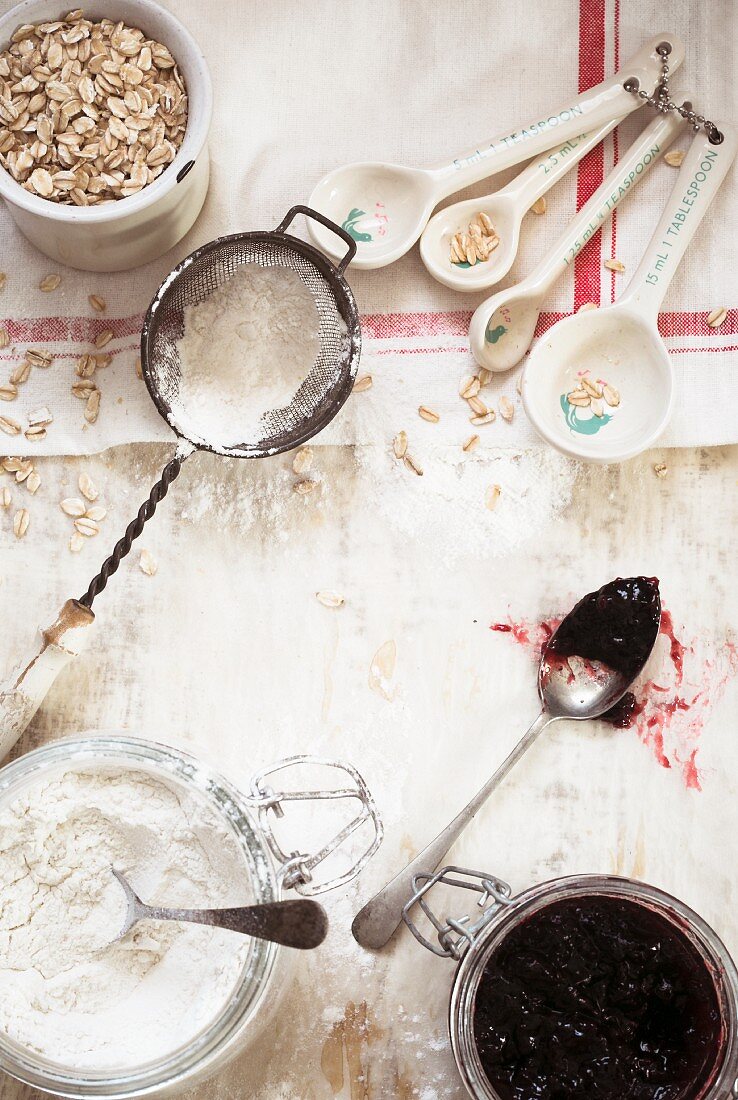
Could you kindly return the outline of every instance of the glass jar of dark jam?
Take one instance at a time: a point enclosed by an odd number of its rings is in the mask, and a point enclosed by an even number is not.
[[[451,1044],[463,1082],[474,1100],[725,1100],[738,1096],[738,971],[719,937],[696,913],[674,897],[646,884],[612,876],[574,876],[538,885],[511,899],[509,887],[493,877],[455,867],[416,879],[418,891],[405,910],[405,921],[419,940],[434,953],[460,959],[451,994],[449,1016]],[[479,902],[476,918],[438,919],[426,895],[439,882],[478,892]],[[437,943],[425,938],[410,911],[417,900],[436,929]]]

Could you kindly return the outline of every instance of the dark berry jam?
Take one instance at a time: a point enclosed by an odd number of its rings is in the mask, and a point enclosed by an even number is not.
[[[629,678],[635,676],[644,665],[658,636],[661,612],[658,582],[655,578],[631,577],[610,582],[597,591],[583,597],[561,624],[547,644],[547,648],[563,657],[577,656],[581,658],[600,662]]]
[[[474,1037],[484,1072],[502,1100],[626,1100],[699,1100],[718,1076],[725,1042],[720,1000],[711,970],[689,938],[666,917],[637,901],[593,895],[554,901],[526,919],[507,934],[488,959],[474,1001]]]

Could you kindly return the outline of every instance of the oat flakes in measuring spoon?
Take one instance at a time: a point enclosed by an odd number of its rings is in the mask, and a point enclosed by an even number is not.
[[[441,166],[421,169],[380,162],[359,162],[333,170],[316,185],[309,204],[348,231],[358,243],[354,268],[371,269],[386,266],[404,255],[420,237],[435,206],[450,195],[573,138],[627,115],[641,104],[632,90],[642,89],[650,97],[658,87],[663,63],[657,47],[669,43],[671,69],[677,68],[684,59],[684,43],[674,35],[662,34],[652,37],[626,64],[618,74],[569,101],[565,106],[546,117],[484,143],[476,149]],[[310,233],[321,248],[335,256],[336,240],[320,224],[310,223]]]
[[[293,207],[274,231],[237,234],[217,239],[186,257],[163,282],[148,309],[142,330],[141,371],[157,409],[181,440],[176,453],[82,597],[66,601],[56,621],[40,633],[36,646],[0,691],[0,759],[16,743],[59,672],[84,646],[93,617],[92,605],[144,529],[189,455],[198,448],[229,457],[262,458],[302,446],[334,418],[351,392],[360,358],[361,336],[357,304],[343,275],[357,248],[351,235],[306,206]],[[346,251],[336,266],[314,247],[286,232],[299,212],[341,237]],[[210,339],[227,361],[202,360]],[[268,349],[292,360],[276,368]],[[233,305],[241,309],[244,319],[233,322]],[[269,341],[263,355],[259,348],[260,335]],[[308,331],[299,332],[302,319]]]
[[[668,424],[673,404],[674,374],[667,348],[657,328],[658,310],[684,252],[730,168],[738,148],[738,137],[734,128],[720,124],[718,133],[697,133],[681,167],[677,182],[643,258],[627,289],[613,306],[569,316],[552,327],[533,349],[523,374],[522,397],[526,413],[540,435],[564,454],[602,463],[624,461],[653,445]]]
[[[519,363],[532,343],[540,312],[546,297],[555,283],[570,266],[583,247],[606,219],[664,153],[685,123],[676,113],[655,118],[628,149],[620,161],[530,274],[520,282],[497,292],[479,305],[472,316],[469,333],[471,351],[479,365],[493,372],[507,371]]]
[[[442,209],[431,218],[420,239],[421,258],[430,274],[442,284],[452,289],[467,292],[486,289],[496,284],[508,273],[517,255],[522,221],[532,206],[589,152],[613,130],[621,119],[615,118],[597,130],[574,137],[552,152],[539,157],[504,188],[484,197],[465,200]]]

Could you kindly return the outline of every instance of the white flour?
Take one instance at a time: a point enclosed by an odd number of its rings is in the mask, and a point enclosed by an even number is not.
[[[224,930],[160,922],[141,922],[121,943],[110,943],[121,927],[125,911],[124,893],[110,871],[112,865],[124,872],[145,902],[196,907],[249,903],[246,870],[237,843],[203,800],[138,770],[67,771],[38,783],[0,813],[0,1027],[8,1036],[45,1057],[77,1070],[130,1068],[167,1055],[195,1037],[226,1005],[248,952],[248,941]]]
[[[243,264],[230,279],[201,302],[187,307],[184,313],[184,336],[177,342],[181,365],[181,385],[175,402],[177,420],[194,439],[224,447],[259,442],[264,436],[263,415],[289,405],[298,389],[311,370],[319,352],[319,319],[313,296],[295,271],[282,267],[263,267],[257,264]]]

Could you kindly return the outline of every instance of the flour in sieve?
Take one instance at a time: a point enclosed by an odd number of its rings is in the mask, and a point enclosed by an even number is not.
[[[319,317],[312,294],[296,272],[284,267],[243,263],[229,279],[205,299],[184,309],[184,333],[177,344],[181,368],[181,383],[173,404],[178,422],[194,440],[221,447],[233,447],[243,443],[257,445],[267,433],[263,417],[271,411],[289,406],[301,384],[311,371],[319,353]]]
[[[125,910],[124,892],[111,873],[111,864],[123,871],[146,902],[193,907],[246,904],[252,899],[246,866],[237,842],[201,795],[168,784],[142,770],[105,768],[90,770],[72,770],[37,780],[0,813],[0,1031],[27,1048],[70,1069],[107,1071],[131,1068],[166,1056],[195,1038],[226,1007],[249,952],[248,941],[221,928],[143,921],[119,943],[110,943],[122,926]]]

